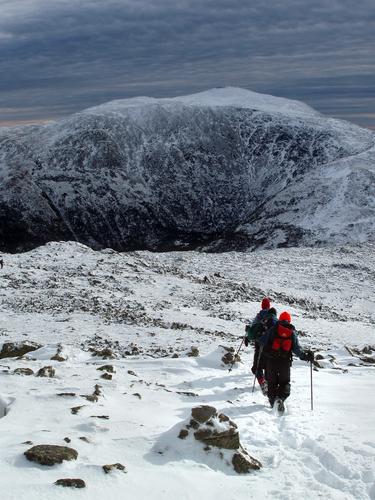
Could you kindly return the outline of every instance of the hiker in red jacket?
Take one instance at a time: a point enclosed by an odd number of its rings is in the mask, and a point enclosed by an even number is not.
[[[276,405],[278,411],[283,412],[285,408],[284,401],[290,396],[290,370],[292,359],[292,352],[302,360],[314,362],[314,354],[309,350],[303,351],[299,343],[295,328],[291,323],[291,316],[286,310],[280,314],[279,319],[259,340],[259,344],[263,347],[263,354],[266,360],[266,368],[268,388],[268,396],[271,406]]]

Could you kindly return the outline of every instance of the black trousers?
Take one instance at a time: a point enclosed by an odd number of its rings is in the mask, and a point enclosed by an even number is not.
[[[260,352],[260,347],[259,343],[255,340],[254,349],[254,353],[253,364],[251,370],[254,375],[258,378],[266,376],[264,372],[266,368],[266,364],[265,359],[263,352],[261,353]],[[259,354],[262,354],[261,355],[259,358]]]
[[[290,394],[290,371],[291,363],[289,358],[286,359],[282,358],[267,358],[266,369],[266,374],[268,386],[268,396],[271,406],[273,406],[275,399],[279,398],[283,400],[287,399]]]

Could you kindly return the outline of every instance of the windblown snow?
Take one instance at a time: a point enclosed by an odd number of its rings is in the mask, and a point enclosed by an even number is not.
[[[303,103],[233,88],[224,88],[172,99],[140,98],[114,101],[89,109],[58,122],[44,125],[0,129],[0,237],[3,250],[15,251],[30,248],[52,240],[75,240],[97,249],[109,247],[119,250],[201,248],[219,250],[276,247],[374,241],[375,184],[374,180],[375,134],[345,122],[324,117]]]
[[[375,256],[373,244],[267,250],[248,253],[202,254],[194,252],[167,253],[96,251],[76,242],[52,243],[23,254],[2,254],[5,266],[0,272],[0,337],[2,342],[37,342],[42,346],[20,358],[0,358],[0,488],[2,500],[38,500],[76,498],[94,500],[127,498],[139,500],[199,499],[214,500],[323,498],[329,500],[371,500],[375,498],[375,422],[374,418],[375,360]],[[284,416],[275,415],[257,386],[252,394],[252,348],[243,349],[231,373],[221,360],[227,346],[238,350],[246,321],[257,313],[261,298],[268,294],[278,311],[290,310],[303,347],[314,349],[319,365],[313,372],[313,408],[311,412],[309,364],[295,359],[292,368],[292,392]],[[218,451],[205,449],[195,438],[179,439],[179,432],[188,421],[192,407],[209,404],[229,417],[238,427],[242,446],[264,466],[260,470],[238,475]],[[25,459],[24,452],[34,445],[70,446],[78,452],[77,460],[52,466],[38,465]],[[74,492],[53,484],[60,478],[81,478],[87,488]],[[126,473],[117,469],[105,475],[102,465],[123,463]],[[34,376],[46,365],[56,370],[53,378]],[[112,379],[102,379],[102,365],[113,365]],[[109,360],[93,354],[109,348],[115,358]],[[20,369],[34,371],[34,375],[19,374]]]

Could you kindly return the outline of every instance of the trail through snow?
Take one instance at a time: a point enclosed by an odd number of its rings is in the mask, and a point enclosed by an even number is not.
[[[369,291],[374,285],[359,268],[365,254],[368,277],[375,269],[369,247],[353,247],[340,254],[340,250],[284,250],[251,254],[200,255],[195,253],[169,254],[94,252],[79,244],[57,243],[20,255],[6,255],[2,274],[0,332],[2,341],[34,340],[45,346],[21,358],[0,359],[0,491],[3,500],[84,499],[192,499],[202,496],[207,500],[323,498],[333,500],[373,500],[375,496],[375,423],[374,376],[375,366],[350,355],[343,345],[358,349],[375,344],[373,299]],[[310,410],[310,372],[308,364],[295,359],[292,369],[292,393],[283,416],[276,416],[257,386],[252,394],[252,349],[246,348],[231,372],[222,363],[223,345],[238,348],[246,319],[254,315],[264,294],[270,294],[278,310],[291,310],[304,347],[310,346],[322,355],[321,369],[313,371],[314,411]],[[178,439],[179,431],[189,419],[191,408],[201,404],[213,405],[238,425],[242,446],[263,464],[262,470],[239,476],[214,452],[205,452],[199,441]],[[23,454],[32,444],[66,444],[78,450],[78,460],[51,467],[41,466],[27,461]],[[53,485],[57,478],[76,477],[86,480],[87,489],[72,491]],[[14,375],[15,368],[31,368],[35,373],[46,364],[56,368],[54,378]],[[90,346],[112,348],[117,359],[99,359],[89,351]],[[121,462],[128,471],[103,474],[102,465]],[[104,380],[97,368],[110,363],[115,369],[112,380]],[[98,402],[90,402],[82,396],[92,394],[96,383],[102,387]],[[193,344],[201,350],[198,357],[186,356]],[[61,362],[50,360],[58,349],[66,361]],[[83,405],[76,415],[70,408]],[[72,393],[76,396],[57,396],[61,393]]]

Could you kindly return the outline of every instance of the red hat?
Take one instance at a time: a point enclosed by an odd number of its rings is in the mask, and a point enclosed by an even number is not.
[[[262,310],[267,309],[269,309],[271,305],[270,299],[268,297],[264,297],[261,304]]]
[[[286,321],[290,323],[291,321],[291,316],[289,312],[285,311],[280,314],[279,319],[281,321]]]

